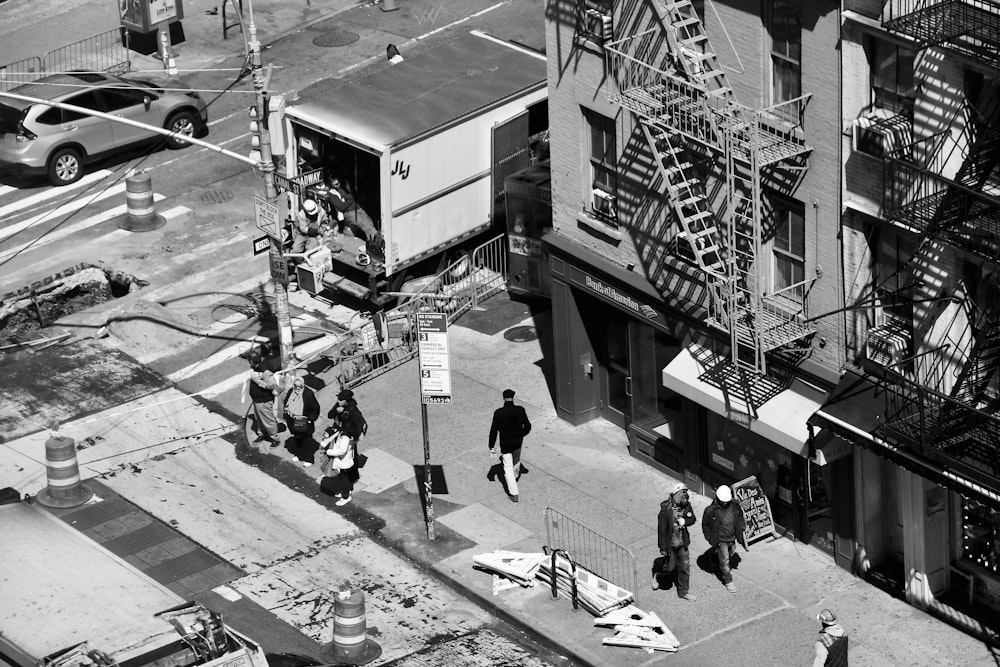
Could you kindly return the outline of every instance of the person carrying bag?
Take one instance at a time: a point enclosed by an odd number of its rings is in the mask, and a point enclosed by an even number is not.
[[[324,475],[321,481],[321,490],[329,495],[340,496],[335,505],[344,506],[351,501],[355,479],[351,473],[355,468],[356,442],[347,435],[335,427],[331,427],[320,444],[321,455],[323,459],[321,463],[321,470]]]

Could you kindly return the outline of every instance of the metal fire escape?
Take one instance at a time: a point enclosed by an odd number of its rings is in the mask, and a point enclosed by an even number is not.
[[[808,151],[801,128],[801,116],[808,96],[759,110],[739,105],[691,1],[654,0],[664,29],[651,29],[605,45],[608,67],[618,86],[610,101],[637,115],[672,207],[699,267],[703,271],[712,301],[708,323],[729,333],[731,344],[731,362],[721,381],[730,411],[756,417],[755,407],[767,399],[755,400],[754,386],[767,372],[766,354],[812,334],[787,294],[766,294],[765,263],[760,255],[763,243],[762,181],[765,170],[791,160],[803,169]],[[725,170],[725,213],[717,217],[694,165],[697,155],[708,155],[713,163],[722,162]]]
[[[922,248],[931,240],[947,244],[977,256],[997,270],[1000,263],[1000,103],[1000,3],[990,0],[953,0],[949,1],[897,0],[887,5],[882,26],[914,39],[924,47],[934,47],[966,56],[993,68],[993,85],[981,85],[978,90],[968,90],[963,119],[962,150],[947,149],[948,130],[887,153],[883,162],[884,184],[883,217],[917,230],[923,238]],[[942,387],[925,386],[899,375],[896,387],[890,387],[891,402],[886,417],[886,428],[929,456],[944,458],[950,465],[983,482],[1000,476],[1000,420],[997,416],[1000,400],[996,389],[1000,360],[1000,303],[984,303],[974,307],[970,315],[975,341],[950,391],[944,392]]]

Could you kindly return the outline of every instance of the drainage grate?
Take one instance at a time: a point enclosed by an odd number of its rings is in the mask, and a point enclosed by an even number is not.
[[[537,340],[538,336],[535,327],[531,326],[517,326],[519,327],[514,327],[504,332],[504,338],[513,342],[527,342]]]
[[[312,40],[314,45],[322,47],[337,47],[349,45],[359,40],[359,35],[353,32],[335,29],[323,33],[319,35]]]
[[[200,199],[204,202],[211,204],[221,204],[229,201],[233,199],[234,195],[232,191],[220,190],[210,190],[201,194]]]

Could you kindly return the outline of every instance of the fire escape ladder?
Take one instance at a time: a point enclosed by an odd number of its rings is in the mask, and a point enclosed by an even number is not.
[[[642,121],[641,126],[654,157],[659,172],[664,181],[669,199],[700,269],[711,276],[707,280],[723,278],[725,268],[720,247],[721,239],[702,184],[692,171],[692,164],[682,157],[683,148],[679,138],[668,130]]]
[[[961,370],[951,393],[951,397],[971,406],[976,406],[984,402],[989,402],[996,398],[988,395],[989,386],[1000,369],[1000,313],[994,311],[981,316],[977,325],[975,340],[970,356]]]
[[[971,120],[976,133],[968,158],[964,161],[956,178],[958,182],[975,191],[982,191],[993,170],[1000,164],[1000,95],[994,88],[994,93],[982,111],[973,108]]]
[[[690,0],[656,0],[662,19],[671,27],[667,32],[667,38],[673,52],[678,58],[681,68],[691,80],[703,87],[709,95],[729,97],[733,94],[725,72],[712,48],[702,22]]]

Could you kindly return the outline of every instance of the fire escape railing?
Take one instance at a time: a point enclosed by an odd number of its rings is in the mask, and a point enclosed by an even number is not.
[[[976,254],[994,262],[1000,254],[1000,197],[972,189],[942,175],[946,169],[948,154],[940,149],[941,140],[947,133],[940,133],[919,140],[886,154],[883,160],[883,217],[911,228],[920,233],[938,237],[954,246]]]
[[[1000,67],[1000,3],[993,0],[894,0],[886,3],[881,25],[888,30],[909,36],[925,46],[944,46],[954,51],[990,64],[995,67]]]
[[[924,457],[945,463],[946,467],[993,489],[1000,485],[1000,417],[989,414],[928,387],[920,381],[886,368],[881,377],[871,377],[885,389],[885,417],[881,435]]]

